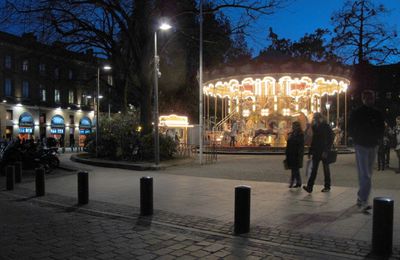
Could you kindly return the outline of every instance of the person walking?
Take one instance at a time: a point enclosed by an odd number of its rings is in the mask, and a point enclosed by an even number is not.
[[[394,149],[396,153],[398,160],[398,167],[396,171],[397,174],[400,174],[400,116],[397,116],[396,119],[396,125],[393,130],[393,131],[395,138],[395,147]]]
[[[349,135],[353,137],[356,159],[359,184],[359,189],[357,195],[357,205],[363,212],[367,213],[371,208],[368,202],[372,184],[371,179],[373,171],[373,166],[377,152],[377,147],[379,140],[383,137],[384,131],[384,120],[381,112],[374,108],[375,98],[375,93],[369,89],[362,92],[362,101],[363,105],[353,111],[350,116],[348,128],[349,130]]]
[[[290,181],[289,188],[296,188],[301,187],[302,183],[300,173],[300,169],[303,165],[304,149],[304,134],[298,121],[292,122],[292,130],[289,136],[285,152],[286,156],[286,162],[289,169],[291,169],[291,177]]]
[[[236,138],[238,130],[237,122],[235,121],[233,121],[231,126],[230,139],[231,137],[230,144],[231,148],[232,146],[234,147],[236,142]]]
[[[310,177],[308,181],[307,186],[303,186],[303,189],[309,193],[312,193],[319,165],[322,160],[324,175],[324,187],[320,192],[329,192],[331,188],[331,181],[329,165],[326,160],[333,143],[334,135],[332,130],[324,118],[321,113],[314,113],[313,118],[312,124],[312,128],[313,134],[311,144],[309,151],[308,158],[312,155],[312,169]]]

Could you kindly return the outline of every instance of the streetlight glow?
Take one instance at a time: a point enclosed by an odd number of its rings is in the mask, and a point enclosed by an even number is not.
[[[159,28],[161,30],[168,30],[172,28],[172,26],[170,24],[166,23],[162,23]]]
[[[107,71],[112,69],[113,68],[109,65],[106,65],[102,68]]]

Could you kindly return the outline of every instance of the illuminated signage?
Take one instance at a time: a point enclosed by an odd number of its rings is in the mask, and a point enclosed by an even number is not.
[[[25,134],[24,133],[32,134],[33,132],[33,128],[29,127],[20,127],[19,129],[19,133]]]
[[[64,129],[62,128],[53,128],[50,130],[51,134],[64,134]]]
[[[89,129],[79,129],[79,134],[82,135],[87,135],[91,133],[91,130]]]

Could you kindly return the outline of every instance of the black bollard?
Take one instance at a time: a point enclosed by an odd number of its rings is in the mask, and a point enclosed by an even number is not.
[[[372,240],[372,253],[376,255],[383,256],[390,256],[392,252],[393,240],[393,223],[394,203],[393,199],[389,198],[379,197],[375,197],[373,203],[373,217]]]
[[[44,196],[45,194],[45,169],[43,168],[36,168],[35,173],[35,180],[36,196]]]
[[[35,179],[36,195],[37,197],[44,196],[45,192],[45,179],[44,175],[46,171],[45,170],[44,168],[36,168],[35,173]]]
[[[15,179],[15,169],[13,165],[8,165],[6,168],[6,189],[8,190],[12,190],[14,189]]]
[[[239,186],[235,187],[235,200],[234,223],[234,232],[235,234],[239,234],[248,233],[250,229],[250,203],[251,187],[247,186]]]
[[[148,176],[146,177],[142,177],[140,180],[140,213],[142,216],[146,216],[154,214],[153,213],[153,178]]]
[[[88,172],[84,171],[80,172],[78,172],[78,204],[88,204],[89,200],[89,185]]]
[[[22,179],[22,162],[20,161],[16,161],[14,165],[15,165],[15,182],[17,183],[21,183]]]

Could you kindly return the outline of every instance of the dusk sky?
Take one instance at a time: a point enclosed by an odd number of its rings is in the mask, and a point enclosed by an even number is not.
[[[275,33],[277,33],[280,37],[289,38],[296,41],[306,33],[311,33],[318,28],[327,28],[331,30],[333,29],[330,19],[333,12],[339,10],[343,7],[345,0],[294,0],[288,7],[279,10],[273,15],[261,18],[247,31],[252,35],[248,39],[249,46],[253,49],[253,54],[257,55],[261,49],[265,48],[268,44],[266,37],[268,32],[268,28],[272,27]],[[390,12],[382,21],[391,28],[396,29],[400,35],[400,0],[373,0],[378,4],[382,3]]]

